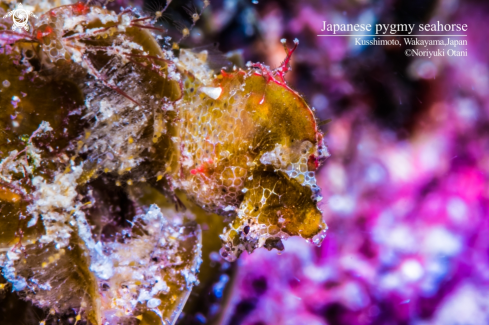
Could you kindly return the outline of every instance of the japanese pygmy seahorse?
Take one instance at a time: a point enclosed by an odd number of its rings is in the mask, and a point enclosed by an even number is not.
[[[183,98],[175,104],[179,116],[176,123],[179,162],[172,176],[175,187],[182,189],[205,209],[223,215],[238,215],[221,237],[224,245],[220,255],[232,261],[244,250],[251,252],[257,247],[282,248],[281,240],[289,236],[301,236],[319,244],[326,228],[316,202],[320,200],[319,188],[316,183],[315,172],[319,163],[329,155],[318,130],[313,113],[301,96],[287,86],[284,80],[290,57],[298,44],[290,50],[282,66],[273,71],[259,63],[247,71],[240,70],[231,72],[222,71],[217,77],[207,66],[205,53],[197,53],[181,50],[177,65],[183,76]]]

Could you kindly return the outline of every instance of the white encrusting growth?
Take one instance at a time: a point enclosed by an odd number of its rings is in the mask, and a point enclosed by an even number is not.
[[[53,130],[48,122],[43,121],[35,132],[32,134],[27,143],[25,150],[26,155],[30,157],[32,161],[32,165],[28,163],[26,159],[19,159],[23,158],[22,153],[15,150],[11,151],[8,157],[0,161],[0,179],[5,182],[10,183],[12,180],[12,173],[19,173],[32,175],[33,167],[39,167],[40,159],[40,151],[33,145],[32,140],[33,138],[38,137],[47,133]]]
[[[196,274],[201,262],[200,242],[200,231],[196,228],[194,233],[185,235],[186,226],[178,223],[170,223],[156,205],[151,205],[147,213],[136,217],[133,223],[133,228],[144,228],[144,234],[140,235],[132,234],[131,231],[126,232],[127,242],[112,242],[91,244],[92,269],[103,270],[103,279],[99,273],[98,278],[108,287],[102,298],[102,308],[105,314],[120,317],[131,315],[135,307],[139,304],[145,305],[159,315],[163,315],[159,309],[165,296],[171,292],[171,285],[183,286],[183,291],[188,291],[197,283]],[[111,251],[110,255],[99,255],[103,251]],[[190,245],[197,240],[197,246]]]
[[[43,177],[37,176],[32,179],[32,184],[36,189],[32,196],[34,198],[32,203],[28,206],[27,210],[33,218],[29,225],[34,225],[39,216],[41,216],[47,233],[38,240],[45,244],[55,242],[58,248],[67,247],[73,230],[69,223],[74,220],[72,216],[72,212],[77,210],[81,204],[76,204],[75,199],[78,194],[76,190],[77,183],[76,181],[82,172],[82,166],[73,167],[71,172],[65,173],[58,173],[52,182],[46,182]]]

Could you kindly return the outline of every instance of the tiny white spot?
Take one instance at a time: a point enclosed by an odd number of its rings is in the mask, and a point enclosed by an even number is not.
[[[205,94],[211,98],[215,100],[219,98],[222,92],[222,88],[220,87],[204,87],[200,88],[200,91]]]

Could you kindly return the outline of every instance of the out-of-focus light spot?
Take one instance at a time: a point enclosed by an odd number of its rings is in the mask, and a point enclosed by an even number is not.
[[[224,290],[226,285],[229,280],[229,276],[225,274],[222,274],[218,282],[214,284],[213,288],[213,292],[217,299],[218,298],[222,298]]]
[[[221,259],[221,255],[220,257],[219,253],[215,252],[211,252],[209,255],[210,260],[214,262],[219,262]]]
[[[448,262],[446,258],[438,258],[434,259],[429,259],[425,267],[425,270],[427,274],[439,280],[447,273],[448,269]]]
[[[216,315],[219,311],[220,309],[220,305],[217,303],[213,303],[215,304],[212,304],[209,310],[209,315],[212,316]]]
[[[482,63],[477,63],[473,65],[470,73],[468,73],[472,79],[472,90],[475,90],[479,96],[485,97],[489,89],[489,70],[486,65],[487,64],[480,62]]]
[[[358,310],[367,306],[370,302],[369,296],[366,294],[361,286],[359,286],[357,282],[350,282],[345,285],[343,292],[345,301],[348,307],[353,310]]]
[[[345,214],[349,214],[353,212],[355,208],[355,203],[353,199],[351,197],[343,195],[334,195],[329,198],[328,203],[331,210],[335,212]]]
[[[399,225],[390,231],[383,234],[388,235],[387,238],[388,245],[400,251],[407,252],[411,251],[416,250],[417,246],[415,238],[413,237],[414,231],[407,226],[403,225]]]
[[[299,259],[303,265],[308,265],[312,263],[313,257],[313,253],[310,248],[310,244],[302,238],[298,237],[289,237],[284,243],[285,251],[284,249],[285,254],[295,255]],[[263,254],[275,254],[266,250],[262,250]]]
[[[467,214],[467,207],[464,201],[458,197],[454,197],[449,199],[446,209],[449,216],[452,220],[458,222],[462,222],[466,220]]]
[[[203,33],[202,32],[199,28],[195,27],[191,32],[191,36],[192,40],[198,43],[202,42],[203,37]]]
[[[200,323],[204,324],[207,323],[207,319],[206,318],[203,314],[199,313],[198,312],[195,316],[196,320]]]
[[[462,244],[459,238],[444,228],[438,227],[430,231],[426,237],[423,244],[425,252],[436,255],[452,256],[456,254],[461,250]]]
[[[386,177],[384,169],[378,164],[376,163],[369,165],[366,171],[366,180],[368,183],[375,184],[381,182]]]
[[[325,281],[332,277],[331,272],[332,271],[328,268],[323,267],[319,267],[313,264],[310,264],[304,268],[304,273],[307,277],[313,281],[320,283]]]
[[[401,281],[398,275],[394,273],[389,273],[380,278],[380,287],[384,289],[385,290],[390,290],[399,288],[401,284]]]
[[[431,137],[427,138],[423,138],[420,149],[420,159],[421,167],[423,172],[431,172],[435,171],[442,172],[445,168],[442,163],[440,158],[445,148],[445,143],[442,139],[435,137]]]
[[[327,109],[329,105],[329,102],[326,96],[322,94],[318,93],[319,94],[315,94],[312,98],[312,106],[319,112],[323,111]]]
[[[351,126],[345,120],[339,120],[334,123],[330,123],[329,128],[328,138],[329,148],[334,154],[339,155],[345,153],[348,148],[348,145],[350,137]]]
[[[432,320],[432,324],[440,325],[443,324],[471,324],[476,325],[488,323],[487,309],[489,308],[489,298],[487,291],[478,289],[472,285],[466,284],[452,293],[443,303],[438,309]]]
[[[476,121],[478,117],[478,106],[476,102],[472,99],[462,98],[464,99],[459,99],[456,104],[456,113],[460,119],[467,123],[472,123]]]
[[[408,181],[412,180],[414,173],[415,175],[414,167],[410,160],[410,156],[409,152],[401,150],[392,151],[386,155],[386,163],[389,169],[389,173],[395,181]]]
[[[430,60],[428,59],[418,59],[413,62],[408,69],[408,72],[411,77],[412,78],[416,80],[419,79],[432,79],[436,78],[436,77],[438,70],[437,66]]]
[[[405,278],[409,281],[416,281],[422,278],[424,272],[423,268],[417,260],[411,259],[404,262],[401,267],[401,271]]]
[[[244,26],[244,33],[249,37],[253,36],[255,32],[253,25],[256,21],[256,17],[254,12],[251,8],[247,8],[242,11],[242,18],[245,23]]]
[[[433,278],[429,278],[423,280],[420,286],[420,288],[424,297],[431,297],[437,294],[439,287],[438,282]]]
[[[448,271],[449,264],[448,259],[444,258],[436,258],[434,259],[428,259],[425,264],[424,271],[425,269],[425,274],[423,278],[423,282],[421,284],[421,289],[424,297],[430,297],[437,294],[441,283],[446,275]]]
[[[330,189],[334,192],[344,192],[346,188],[347,176],[346,172],[344,168],[341,164],[337,163],[331,163],[326,167],[327,179],[328,177],[328,182]]]

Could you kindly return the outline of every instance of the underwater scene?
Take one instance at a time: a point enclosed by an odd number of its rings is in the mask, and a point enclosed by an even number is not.
[[[489,2],[470,0],[302,0],[85,0],[0,0],[0,325],[192,325],[201,324],[224,325],[489,325],[489,56],[486,33],[489,28]]]

